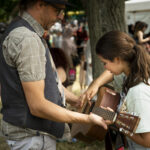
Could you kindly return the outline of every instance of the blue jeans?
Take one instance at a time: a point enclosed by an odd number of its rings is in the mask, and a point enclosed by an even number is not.
[[[9,140],[7,140],[7,142],[11,150],[56,150],[56,140],[55,140],[50,137],[46,135],[41,135],[37,136],[27,137],[26,138],[19,140],[15,141]]]

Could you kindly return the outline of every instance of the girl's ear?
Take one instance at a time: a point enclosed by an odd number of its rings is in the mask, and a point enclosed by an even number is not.
[[[115,57],[113,61],[115,63],[120,63],[121,62],[121,58],[119,57]]]

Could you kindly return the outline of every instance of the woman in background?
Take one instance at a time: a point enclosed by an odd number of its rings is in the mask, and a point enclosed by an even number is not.
[[[149,52],[150,52],[150,47],[148,43],[150,41],[150,37],[144,38],[144,33],[148,26],[146,23],[140,21],[136,24],[138,25],[135,25],[134,34],[134,38],[138,44],[139,44],[143,45],[145,49]]]

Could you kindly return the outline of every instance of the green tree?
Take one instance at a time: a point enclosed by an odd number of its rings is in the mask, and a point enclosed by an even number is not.
[[[68,7],[67,10],[83,10],[83,8],[82,4],[80,0],[68,0],[68,2],[69,2],[75,6],[76,7]]]
[[[0,0],[0,22],[8,22],[10,18],[14,17],[17,13],[17,5],[19,1],[20,0]],[[67,7],[66,11],[67,9],[67,11],[72,10],[82,10],[83,8],[81,4],[80,0],[74,0],[76,1],[72,0],[70,0],[68,1],[76,6],[74,7]]]
[[[17,4],[19,0],[0,0],[0,22],[7,22],[11,16],[15,15],[15,9],[17,6]]]
[[[125,0],[81,0],[82,3],[85,9],[88,20],[90,35],[91,48],[92,58],[93,73],[93,77],[95,78],[101,74],[104,70],[103,64],[101,63],[99,58],[97,56],[95,50],[96,44],[99,38],[107,32],[113,30],[115,30],[126,31],[125,16]]]

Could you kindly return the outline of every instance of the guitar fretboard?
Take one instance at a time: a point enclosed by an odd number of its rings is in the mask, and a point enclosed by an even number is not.
[[[114,118],[116,113],[108,110],[106,110],[100,107],[94,107],[92,111],[94,113],[102,117],[106,120],[114,121],[113,120]]]

